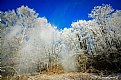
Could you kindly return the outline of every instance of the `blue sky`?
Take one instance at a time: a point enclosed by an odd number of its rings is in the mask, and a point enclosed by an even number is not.
[[[63,29],[65,27],[70,27],[71,23],[78,20],[88,20],[91,18],[88,18],[88,13],[90,13],[94,6],[96,6],[104,4],[110,4],[114,9],[118,9],[121,10],[121,0],[0,0],[0,9],[1,11],[5,11],[18,8],[19,7],[22,5],[28,6],[29,8],[33,8],[38,14],[39,12],[39,16],[42,17],[46,17],[49,23],[50,22],[52,24],[56,25],[58,28]]]

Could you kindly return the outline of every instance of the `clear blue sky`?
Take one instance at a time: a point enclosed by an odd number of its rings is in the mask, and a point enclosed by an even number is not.
[[[5,11],[18,8],[19,7],[22,5],[24,5],[34,9],[38,14],[39,12],[39,16],[41,17],[45,16],[48,20],[48,22],[50,22],[52,24],[56,25],[58,28],[63,29],[65,27],[70,27],[71,23],[78,20],[82,19],[83,20],[88,20],[91,18],[88,18],[88,13],[90,13],[94,6],[96,6],[104,4],[109,4],[115,9],[120,9],[121,11],[121,0],[0,0],[0,9],[1,11]]]

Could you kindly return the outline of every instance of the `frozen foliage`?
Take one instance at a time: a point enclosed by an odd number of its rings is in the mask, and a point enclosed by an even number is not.
[[[40,66],[46,67],[47,70],[47,68],[57,64],[61,64],[64,67],[65,71],[77,71],[77,64],[75,64],[75,61],[77,57],[74,56],[79,55],[83,55],[83,54],[87,55],[88,59],[88,63],[86,63],[90,66],[91,65],[96,68],[113,69],[120,70],[121,64],[121,33],[121,10],[115,10],[109,5],[104,5],[100,6],[96,6],[89,15],[89,16],[93,18],[93,19],[88,21],[84,20],[79,20],[76,22],[72,23],[70,28],[65,28],[62,30],[58,30],[57,27],[49,23],[45,17],[38,17],[38,15],[34,10],[27,7],[23,6],[20,7],[15,10],[11,10],[4,12],[0,12],[0,19],[1,41],[1,46],[2,55],[1,53],[2,62],[2,66],[8,66],[12,67],[16,72],[17,70],[17,74],[30,73],[37,72],[38,70],[41,71],[41,67]],[[82,63],[78,63],[79,66]]]
[[[22,6],[16,10],[16,13],[14,10],[6,12],[3,14],[2,19],[1,25],[4,25],[3,36],[3,38],[2,43],[3,41],[2,48],[2,60],[3,66],[11,66],[15,68],[19,74],[24,73],[26,73],[31,72],[32,68],[32,67],[36,67],[38,64],[38,63],[43,61],[43,62],[47,63],[49,62],[48,57],[53,54],[53,55],[56,54],[55,49],[56,49],[56,45],[58,38],[58,30],[55,29],[54,26],[47,22],[47,19],[43,17],[44,18],[38,18],[37,15],[34,10],[30,9],[27,7]],[[33,71],[35,71],[34,69]]]

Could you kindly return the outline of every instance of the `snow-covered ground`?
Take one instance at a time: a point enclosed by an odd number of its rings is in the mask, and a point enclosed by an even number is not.
[[[113,77],[107,76],[109,77],[103,77],[94,75],[87,73],[72,72],[68,72],[68,73],[57,74],[53,74],[49,75],[50,74],[41,74],[33,76],[22,75],[20,76],[16,76],[10,79],[7,80],[121,80],[121,77],[120,79],[121,75],[119,78],[119,76]]]

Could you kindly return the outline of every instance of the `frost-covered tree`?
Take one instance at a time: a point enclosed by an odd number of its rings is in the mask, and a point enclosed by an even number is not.
[[[72,40],[70,41],[75,41],[77,46],[77,49],[84,50],[85,50],[88,55],[89,61],[91,57],[91,65],[94,65],[92,66],[99,69],[103,68],[104,69],[109,69],[113,68],[119,70],[121,65],[119,63],[121,58],[119,57],[121,54],[120,55],[121,47],[120,49],[121,44],[120,32],[120,10],[118,10],[114,11],[114,10],[111,6],[106,4],[106,5],[103,4],[102,6],[98,6],[94,7],[94,8],[89,16],[93,18],[93,20],[86,21],[84,20],[80,20],[71,24],[72,28],[70,28],[66,30],[66,32],[71,30],[69,29],[72,29],[72,32],[66,34],[68,34],[68,35],[72,34],[76,36],[72,36],[68,38],[70,39],[72,37],[77,40]],[[69,41],[67,37],[66,38],[69,44],[68,47],[69,45],[68,49],[71,45],[71,42]],[[100,65],[103,63],[104,63],[104,65]],[[70,51],[73,49],[69,48],[71,49]],[[66,51],[68,50],[67,48]]]
[[[1,54],[2,58],[1,56],[2,60],[2,66],[4,67],[9,66],[14,68],[18,65],[19,61],[17,61],[18,59],[18,57],[17,57],[19,49],[21,48],[24,43],[24,41],[26,41],[27,34],[27,30],[28,32],[30,28],[35,26],[35,22],[37,18],[37,13],[33,10],[27,7],[22,6],[22,7],[16,9],[18,10],[11,10],[3,12],[1,12],[0,19],[1,17],[0,25],[2,26],[0,26],[2,30],[1,34],[3,35],[2,38],[3,39],[2,44],[2,52]]]
[[[100,63],[96,66],[99,68],[99,67],[103,67],[104,68],[103,66],[105,65],[105,69],[118,69],[118,71],[120,66],[121,66],[119,63],[120,63],[120,59],[119,55],[121,55],[120,52],[120,45],[121,47],[120,43],[121,45],[120,40],[121,40],[120,37],[120,31],[119,27],[120,23],[120,19],[117,18],[120,17],[120,10],[114,11],[114,9],[109,5],[104,5],[104,4],[101,6],[94,7],[94,8],[89,16],[93,18],[96,22],[99,25],[96,27],[99,27],[98,33],[99,33],[101,34],[97,36],[96,45],[96,46],[95,50],[98,55],[95,59],[97,64],[98,63]],[[104,63],[106,64],[98,66],[100,64],[101,64]]]
[[[80,44],[80,49],[82,49],[87,50],[85,51],[89,53],[93,51],[94,51],[94,45],[95,43],[94,36],[96,36],[96,30],[95,32],[96,27],[95,29],[96,23],[93,21],[84,21],[86,20],[82,21],[84,20],[80,20],[76,22],[75,21],[72,25],[71,23],[73,30],[74,28],[74,31],[78,38],[78,40]]]
[[[56,50],[58,38],[59,35],[58,30],[55,29],[54,26],[53,26],[49,23],[48,23],[46,18],[38,18],[36,22],[39,24],[36,24],[36,27],[30,29],[32,30],[28,31],[28,39],[22,47],[20,51],[19,50],[21,58],[20,59],[21,63],[22,63],[23,60],[24,62],[23,66],[24,65],[30,65],[27,67],[26,68],[30,69],[29,71],[33,69],[31,69],[29,68],[35,67],[41,62],[43,62],[49,66],[53,65],[54,61],[56,64],[57,56]],[[20,63],[21,68],[22,67],[21,65]],[[31,60],[32,62],[29,61]]]
[[[65,29],[61,31],[61,35],[60,38],[61,42],[60,47],[61,49],[60,54],[62,66],[64,67],[65,71],[75,71],[76,70],[74,62],[74,60],[73,56],[76,54],[78,54],[79,50],[79,46],[78,48],[79,44],[77,44],[77,40],[78,42],[76,35],[74,33],[72,28],[63,28]]]
[[[4,67],[5,66],[10,66],[16,69],[16,70],[19,74],[26,73],[30,72],[31,73],[36,71],[31,69],[36,68],[42,62],[46,63],[44,64],[55,65],[54,63],[57,63],[58,57],[57,51],[58,45],[57,45],[59,38],[59,32],[54,25],[52,25],[49,23],[48,23],[47,19],[43,17],[41,18],[38,17],[37,15],[38,15],[34,10],[24,6],[20,6],[22,7],[15,9],[17,10],[11,10],[4,12],[1,13],[1,23],[0,25],[4,28],[2,33],[4,36],[3,45],[2,58]],[[9,60],[4,60],[7,59]]]

